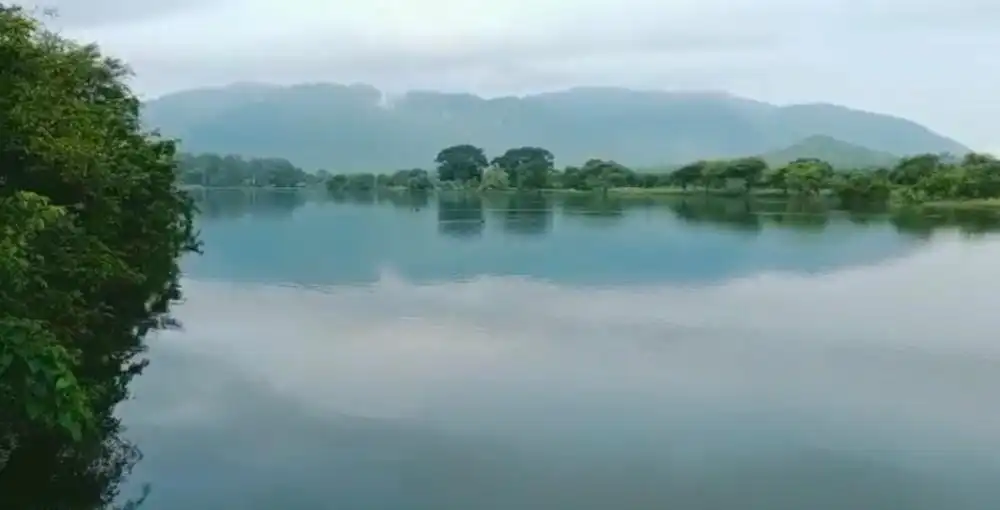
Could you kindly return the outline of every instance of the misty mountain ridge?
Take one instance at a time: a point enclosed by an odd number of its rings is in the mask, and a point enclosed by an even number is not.
[[[760,155],[772,167],[779,167],[801,158],[816,158],[830,163],[834,168],[843,169],[865,169],[879,167],[889,167],[897,163],[901,157],[886,152],[873,150],[859,145],[853,144],[824,135],[812,135],[790,146]]]
[[[333,172],[388,171],[402,168],[429,167],[440,148],[467,142],[482,147],[492,156],[514,146],[541,146],[553,152],[559,165],[580,164],[591,158],[611,159],[635,167],[664,166],[696,160],[774,153],[802,143],[829,152],[832,147],[855,147],[855,157],[866,150],[880,158],[929,152],[962,154],[970,150],[961,144],[907,119],[822,103],[779,106],[717,91],[647,91],[608,87],[579,87],[518,97],[483,98],[474,94],[414,91],[392,96],[366,84],[343,85],[320,83],[283,86],[241,82],[227,87],[196,89],[169,94],[145,103],[143,113],[146,124],[182,141],[181,149],[188,152],[215,152],[261,157],[284,157],[309,170],[323,168]]]

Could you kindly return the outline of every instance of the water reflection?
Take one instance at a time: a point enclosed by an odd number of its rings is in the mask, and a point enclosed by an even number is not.
[[[625,217],[627,207],[625,201],[613,196],[609,197],[590,194],[572,194],[564,197],[560,202],[563,213],[567,215],[578,216],[594,226],[612,226]],[[637,208],[640,204],[634,204]]]
[[[702,197],[640,197],[588,194],[547,195],[543,194],[480,194],[449,192],[432,195],[426,192],[370,191],[343,192],[334,194],[284,191],[211,189],[192,191],[205,220],[236,219],[246,215],[284,217],[311,202],[318,203],[365,205],[388,205],[398,209],[419,212],[435,204],[440,233],[458,238],[477,238],[492,220],[498,222],[504,231],[514,234],[540,235],[552,231],[556,211],[586,221],[595,226],[612,225],[627,215],[655,210],[666,210],[683,222],[753,233],[771,227],[809,232],[823,232],[833,218],[840,216],[859,226],[887,222],[904,234],[925,238],[940,228],[956,228],[963,233],[978,234],[1000,230],[1000,215],[996,211],[971,209],[858,209],[846,211],[833,211],[813,201],[776,201]]]
[[[516,234],[533,235],[544,234],[551,230],[553,220],[552,201],[549,196],[536,193],[519,194],[495,195],[491,197],[490,206],[500,217],[505,231]]]
[[[481,276],[473,280],[420,285],[387,276],[372,285],[315,288],[186,280],[189,299],[177,311],[187,331],[167,333],[153,345],[153,364],[137,385],[137,398],[124,410],[131,434],[146,451],[133,482],[154,484],[148,508],[416,509],[427,510],[481,508],[743,510],[860,509],[897,510],[993,510],[1000,499],[1000,409],[993,404],[1000,381],[1000,346],[990,333],[1000,327],[993,300],[1000,275],[1000,243],[991,237],[975,244],[945,234],[926,249],[885,264],[808,276],[769,272],[714,285],[573,286],[522,278]]]
[[[950,209],[949,208],[928,210],[906,209],[896,212],[891,216],[890,220],[897,229],[912,235],[925,238],[929,237],[935,230],[955,226],[965,235],[974,236],[997,231],[1000,227],[1000,215],[996,211],[969,209]]]
[[[341,204],[350,204],[373,205],[377,203],[379,195],[377,191],[373,190],[347,190],[328,194],[329,199],[334,203]]]
[[[196,189],[191,191],[192,196],[202,216],[207,219],[234,219],[249,215],[256,217],[288,217],[297,209],[305,205],[310,199],[309,195],[296,191],[263,190],[219,189]]]
[[[427,207],[430,203],[431,197],[431,193],[425,191],[391,192],[382,191],[378,193],[377,200],[380,205],[386,203],[396,208],[401,209],[408,209],[414,211],[419,211]]]
[[[476,194],[462,193],[458,194],[439,194],[437,198],[438,214],[438,230],[443,234],[461,238],[473,236],[477,236],[482,233],[485,223],[484,209],[482,197]]]
[[[714,199],[709,200],[697,199],[680,199],[669,202],[668,206],[680,220],[693,224],[705,223],[720,227],[732,228],[738,231],[759,232],[763,224],[762,216],[758,213],[759,209],[749,202],[744,200]]]
[[[723,280],[768,271],[821,272],[852,265],[878,263],[925,246],[933,234],[957,229],[968,234],[995,231],[1000,223],[995,212],[953,211],[930,214],[907,211],[828,211],[808,202],[779,202],[715,199],[699,196],[666,198],[586,195],[422,193],[360,192],[342,194],[220,191],[201,192],[197,197],[204,213],[199,226],[208,248],[204,256],[189,258],[183,267],[191,276],[239,280],[331,284],[373,282],[387,270],[419,282],[472,278],[484,274],[535,277],[561,283],[610,284]]]

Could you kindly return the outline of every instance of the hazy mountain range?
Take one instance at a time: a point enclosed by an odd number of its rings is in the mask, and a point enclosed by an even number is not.
[[[779,106],[722,93],[641,91],[615,88],[579,88],[527,96],[486,99],[474,95],[416,91],[390,98],[369,85],[313,84],[290,86],[239,84],[222,88],[187,90],[149,101],[144,107],[144,121],[169,136],[182,138],[182,151],[284,157],[309,170],[323,168],[333,172],[380,171],[429,166],[439,149],[463,142],[481,146],[492,156],[509,148],[528,145],[545,147],[556,155],[558,165],[579,164],[590,158],[612,159],[634,167],[657,167],[702,159],[764,154],[771,162],[807,156],[841,159],[838,165],[872,166],[902,155],[929,152],[965,153],[968,147],[906,119],[827,104]]]
[[[842,141],[826,135],[813,135],[781,149],[767,152],[760,155],[773,167],[781,166],[800,158],[810,157],[822,159],[837,168],[848,169],[891,166],[901,157],[884,151],[880,151]]]

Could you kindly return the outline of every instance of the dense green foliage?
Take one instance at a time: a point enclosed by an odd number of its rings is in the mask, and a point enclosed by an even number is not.
[[[747,157],[724,160],[702,160],[683,165],[671,171],[638,171],[611,160],[591,159],[580,166],[556,167],[554,153],[542,147],[526,146],[512,148],[490,159],[484,149],[466,143],[441,149],[434,159],[437,168],[432,172],[419,168],[400,170],[390,174],[361,173],[333,174],[325,170],[309,173],[280,158],[249,158],[209,154],[180,156],[178,170],[182,184],[210,187],[265,187],[294,188],[324,183],[332,192],[361,191],[379,188],[405,188],[413,190],[559,190],[592,191],[626,190],[662,193],[693,192],[720,194],[772,193],[787,196],[835,196],[848,205],[884,201],[894,198],[906,202],[1000,198],[995,182],[998,178],[997,160],[988,155],[969,153],[958,159],[951,156],[928,154],[892,159],[890,166],[844,169],[818,158],[798,158],[781,165],[770,166],[764,157]]]
[[[386,98],[380,90],[364,85],[309,84],[286,87],[254,84],[241,84],[219,89],[199,89],[168,95],[145,104],[144,119],[148,124],[182,140],[183,151],[267,157],[279,155],[308,170],[323,168],[339,172],[370,172],[427,166],[437,149],[465,142],[484,148],[488,153],[498,154],[510,147],[539,145],[559,156],[558,164],[579,166],[597,155],[636,168],[678,164],[688,161],[762,154],[773,165],[806,156],[825,159],[839,168],[842,159],[853,166],[869,166],[882,161],[862,162],[857,146],[867,147],[871,152],[905,155],[927,152],[965,153],[968,149],[911,121],[824,104],[778,106],[719,93],[641,91],[610,88],[579,88],[522,97],[483,98],[467,94],[417,92]],[[801,143],[816,134],[844,142],[836,145],[809,143],[792,151],[790,160],[772,162],[769,152]],[[854,146],[844,158],[830,157],[846,143]]]
[[[173,143],[145,135],[140,129],[138,100],[123,83],[128,71],[119,62],[104,58],[94,46],[80,46],[54,35],[19,9],[0,6],[0,326],[0,507],[5,510],[90,509],[107,507],[116,494],[119,481],[139,455],[120,435],[121,426],[112,411],[128,394],[128,382],[145,366],[141,357],[146,333],[167,323],[169,304],[180,297],[178,257],[197,248],[192,227],[193,203],[177,186]]]
[[[995,182],[999,178],[997,160],[988,155],[969,153],[958,159],[951,156],[930,154],[888,159],[893,164],[887,166],[844,169],[818,158],[799,158],[771,167],[763,157],[695,161],[667,172],[638,171],[611,160],[591,159],[580,166],[555,167],[555,155],[545,148],[534,146],[514,147],[490,159],[484,149],[466,143],[441,149],[435,157],[436,169],[432,172],[419,168],[400,170],[392,174],[359,173],[332,174],[324,170],[311,174],[280,158],[249,158],[209,154],[180,156],[178,170],[183,184],[210,187],[265,187],[294,188],[324,183],[331,192],[361,191],[379,188],[389,188],[498,191],[511,190],[559,190],[592,191],[627,190],[653,192],[697,192],[719,194],[773,193],[788,196],[835,196],[848,205],[884,201],[894,198],[906,202],[1000,198]]]
[[[215,187],[297,187],[323,182],[329,175],[324,172],[309,173],[281,158],[245,158],[234,155],[198,154],[200,155],[183,154],[179,156],[178,172],[182,184]]]
[[[406,187],[423,190],[431,188],[491,191],[514,190],[633,191],[653,193],[706,193],[735,195],[766,192],[784,196],[807,197],[834,197],[849,206],[894,200],[908,203],[950,200],[992,199],[1000,197],[1000,161],[989,155],[970,153],[958,160],[939,155],[927,154],[898,159],[892,167],[839,170],[829,163],[815,158],[800,158],[772,169],[763,158],[749,157],[726,160],[699,161],[684,165],[671,172],[638,172],[614,161],[591,159],[580,167],[555,168],[553,153],[541,147],[520,147],[510,149],[488,161],[482,149],[469,145],[460,145],[441,150],[437,156],[436,182],[431,182],[426,172],[418,170],[404,171],[391,176],[368,174],[338,175],[326,182],[330,191],[363,190],[381,187]],[[419,175],[419,179],[410,179],[410,174]]]
[[[327,189],[334,192],[343,191],[363,191],[378,188],[404,188],[416,191],[426,191],[434,188],[434,183],[426,170],[419,169],[399,170],[392,174],[374,174],[370,173],[348,174],[340,174],[334,175],[327,179],[326,183]]]

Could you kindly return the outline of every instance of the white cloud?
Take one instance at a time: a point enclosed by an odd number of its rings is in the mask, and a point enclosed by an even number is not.
[[[994,404],[1000,381],[996,282],[1000,280],[1000,238],[971,242],[935,235],[935,243],[907,258],[815,276],[772,273],[705,286],[664,284],[602,288],[550,284],[524,278],[496,277],[422,285],[385,277],[375,285],[304,288],[211,281],[185,281],[188,300],[177,312],[188,329],[152,340],[150,368],[135,384],[136,398],[122,409],[129,434],[147,454],[133,480],[153,482],[154,503],[166,508],[222,507],[253,508],[394,507],[380,496],[401,497],[413,508],[481,508],[484,500],[499,508],[618,508],[624,494],[640,494],[627,508],[786,508],[791,498],[838,502],[849,508],[993,508],[997,497],[1000,409]],[[548,494],[575,495],[579,504],[538,504]],[[261,500],[278,493],[298,502]]]
[[[1000,115],[995,89],[1000,83],[1000,34],[994,28],[1000,21],[1000,3],[990,0],[821,0],[809,2],[785,0],[494,0],[490,1],[448,0],[226,0],[150,2],[114,0],[38,0],[62,9],[68,34],[101,42],[107,50],[128,59],[139,74],[135,84],[145,92],[159,93],[180,88],[240,81],[300,82],[305,81],[369,82],[394,91],[413,87],[497,93],[518,93],[583,84],[665,88],[722,89],[774,102],[825,101],[894,114],[917,120],[978,148],[1000,145],[992,120]]]
[[[746,402],[816,415],[824,420],[873,420],[901,435],[907,432],[996,439],[1000,411],[987,411],[999,381],[1000,347],[990,333],[1000,326],[992,299],[999,274],[1000,239],[972,243],[941,237],[928,249],[908,258],[816,276],[765,274],[704,287],[660,285],[623,288],[592,288],[555,285],[525,279],[489,277],[466,282],[419,286],[388,278],[373,287],[302,288],[195,281],[185,282],[189,300],[177,311],[187,330],[156,341],[153,352],[185,352],[206,360],[220,371],[235,370],[255,381],[264,381],[283,396],[326,412],[394,419],[464,420],[474,408],[509,405],[508,397],[530,389],[523,399],[617,392],[645,401],[644,407],[667,409],[691,400],[724,407]]]

